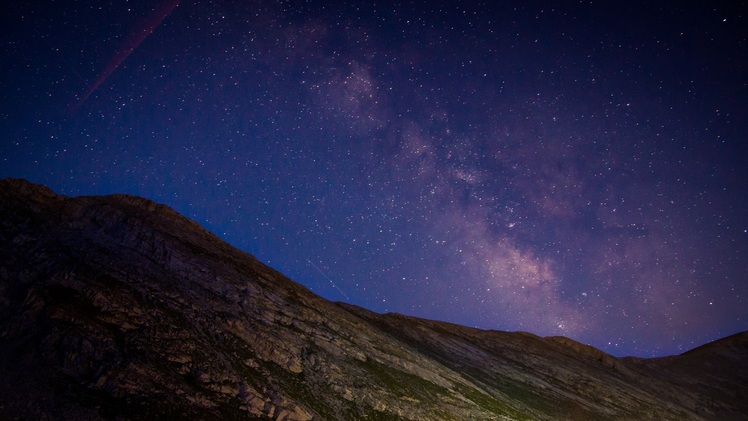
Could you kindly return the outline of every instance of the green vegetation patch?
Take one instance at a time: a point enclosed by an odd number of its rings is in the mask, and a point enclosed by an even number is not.
[[[388,391],[399,397],[410,397],[426,401],[434,401],[439,400],[441,396],[446,396],[450,394],[447,389],[417,376],[386,365],[375,361],[370,358],[363,362],[359,363]]]
[[[462,384],[455,384],[455,389],[461,394],[487,412],[497,415],[506,416],[518,420],[532,420],[532,418],[520,412],[511,406],[497,399],[478,389]]]

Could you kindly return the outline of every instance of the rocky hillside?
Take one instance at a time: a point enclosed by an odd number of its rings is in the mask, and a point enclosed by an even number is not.
[[[355,306],[328,302],[244,252],[237,250],[170,208],[144,199],[125,195],[68,198],[26,181],[9,179],[0,183],[0,419],[69,420],[129,419],[424,420],[748,420],[748,333],[736,335],[677,356],[653,360],[619,359],[566,338],[481,330],[394,314],[380,315]]]

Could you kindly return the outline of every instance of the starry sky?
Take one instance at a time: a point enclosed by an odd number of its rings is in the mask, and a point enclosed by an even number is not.
[[[748,328],[748,15],[742,2],[561,1],[443,2],[172,0],[34,1],[3,4],[0,79],[0,177],[25,178],[67,195],[130,193],[167,204],[329,300],[350,302],[378,312],[396,312],[483,328],[567,336],[617,355],[660,356],[677,353]]]

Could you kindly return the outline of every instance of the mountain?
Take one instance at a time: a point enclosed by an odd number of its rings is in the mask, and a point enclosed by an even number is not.
[[[354,420],[748,420],[748,333],[737,334],[674,357],[654,359],[617,358],[567,338],[483,330],[396,314],[378,314],[356,306],[327,301],[245,253],[233,247],[170,208],[142,198],[125,195],[69,198],[24,180],[6,179],[0,183],[0,419],[69,420],[131,419]]]

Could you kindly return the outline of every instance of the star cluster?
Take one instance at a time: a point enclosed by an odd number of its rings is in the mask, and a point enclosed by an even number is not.
[[[117,1],[5,5],[0,120],[0,176],[23,177],[68,195],[131,193],[165,203],[328,299],[350,302],[379,312],[392,311],[483,328],[568,336],[616,355],[658,356],[672,354],[748,328],[748,152],[748,26],[745,9],[733,3],[631,2],[616,5],[593,2],[345,2],[297,2],[206,0]]]

